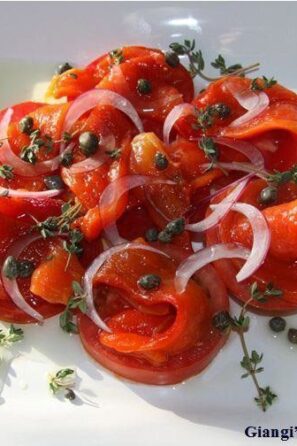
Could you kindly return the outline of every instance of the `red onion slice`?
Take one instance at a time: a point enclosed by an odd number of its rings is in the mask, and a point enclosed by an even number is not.
[[[256,167],[252,164],[251,163],[237,162],[229,162],[231,163],[223,162],[216,162],[216,167],[220,168],[223,170],[231,170],[240,171],[252,174],[256,176],[265,180],[267,179],[268,172],[264,169],[260,169]],[[210,168],[211,164],[209,163],[202,163],[201,167],[206,169],[206,171]]]
[[[229,138],[220,137],[216,137],[212,139],[216,143],[224,145],[233,149],[241,153],[246,156],[251,163],[256,167],[260,169],[264,167],[264,162],[265,164],[264,158],[261,152],[252,144],[248,142]]]
[[[242,213],[249,221],[253,232],[253,245],[249,256],[246,262],[236,276],[237,281],[240,282],[248,278],[261,266],[265,259],[269,249],[271,237],[270,228],[269,230],[268,224],[262,212],[252,205],[244,203],[236,203],[232,206],[232,210]],[[212,208],[216,206],[209,206]]]
[[[128,175],[119,178],[109,184],[104,190],[100,198],[99,205],[100,208],[107,208],[120,199],[122,195],[123,195],[130,190],[137,187],[142,186],[149,184],[161,183],[166,184],[177,184],[172,181],[160,179],[157,177],[152,177],[140,175]]]
[[[108,258],[109,258],[113,255],[124,250],[129,249],[140,249],[145,250],[169,257],[168,255],[161,251],[150,246],[132,242],[117,246],[113,247],[103,252],[95,259],[87,270],[84,276],[83,282],[84,290],[86,294],[87,314],[94,323],[101,329],[111,333],[110,329],[100,317],[97,312],[94,304],[93,287],[93,280],[96,274]]]
[[[203,220],[197,223],[191,224],[187,224],[185,228],[190,231],[197,232],[202,232],[207,230],[213,227],[218,224],[221,219],[228,213],[232,206],[239,198],[247,184],[250,178],[244,178],[234,189],[230,194],[229,194],[220,202],[220,206],[217,208],[209,215]]]
[[[110,225],[104,229],[104,234],[112,246],[121,245],[119,244],[127,243],[127,240],[121,237],[118,230],[116,223],[114,221],[114,223]]]
[[[231,243],[229,244],[217,244],[203,249],[193,254],[183,261],[179,266],[176,272],[175,281],[175,287],[178,293],[183,293],[185,290],[190,279],[195,272],[199,270],[206,265],[220,259],[231,258],[237,258],[246,259],[250,256],[250,251],[244,247],[240,246]]]
[[[97,89],[90,90],[84,93],[74,100],[67,111],[62,132],[62,134],[65,132],[69,133],[71,130],[75,122],[83,115],[90,110],[99,105],[110,105],[127,115],[135,125],[139,132],[143,132],[143,126],[140,118],[136,110],[130,102],[122,96],[110,90],[102,89],[97,88]],[[65,143],[61,143],[60,152],[62,153],[65,148]]]
[[[106,162],[106,155],[102,153],[98,152],[97,154],[91,157],[85,159],[70,166],[69,170],[72,174],[85,173],[94,170],[99,167]]]
[[[233,82],[226,82],[225,84],[227,88],[242,107],[249,111],[235,120],[228,127],[236,127],[245,124],[262,113],[268,106],[270,101],[266,93],[262,91],[256,93],[248,89],[244,89],[236,87]]]
[[[18,156],[14,153],[11,147],[7,138],[7,129],[12,117],[13,113],[13,109],[8,109],[5,113],[0,123],[0,139],[4,140],[0,149],[0,163],[5,164],[12,166],[16,174],[26,177],[30,177],[39,175],[54,171],[59,167],[60,157],[58,156],[50,160],[39,162],[33,165],[24,161]]]
[[[177,120],[183,117],[190,115],[194,115],[194,112],[195,108],[193,105],[186,103],[181,103],[183,104],[176,105],[169,113],[166,118],[164,122],[163,131],[163,138],[164,142],[168,145],[170,141],[170,134],[173,127]]]
[[[107,136],[100,136],[100,151],[94,155],[81,161],[76,163],[69,167],[69,171],[73,174],[82,173],[88,172],[94,170],[104,164],[109,157],[104,153],[106,149],[107,150],[113,150],[115,147],[115,137],[111,134]],[[66,149],[71,151],[75,144],[71,143]]]
[[[41,191],[30,191],[18,189],[17,190],[0,187],[0,196],[10,197],[25,198],[32,198],[37,199],[50,198],[54,197],[58,195],[63,191],[56,189]]]
[[[44,320],[43,316],[30,306],[24,298],[19,289],[16,279],[9,279],[5,276],[4,271],[2,266],[1,275],[1,279],[5,290],[8,294],[16,306],[30,316],[40,322]],[[7,252],[7,256],[13,256],[17,259],[27,246],[33,242],[43,237],[39,235],[30,235],[32,234],[25,236],[13,243]]]

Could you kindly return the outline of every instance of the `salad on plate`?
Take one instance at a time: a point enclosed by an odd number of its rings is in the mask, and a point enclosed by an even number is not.
[[[271,316],[270,326],[276,333],[285,330],[286,323],[283,316],[297,312],[297,272],[296,259],[297,223],[297,94],[277,82],[273,77],[252,77],[259,64],[244,67],[240,64],[229,66],[220,54],[211,64],[217,73],[216,78],[209,78],[201,50],[195,49],[195,41],[186,40],[182,43],[172,43],[168,52],[136,45],[120,48],[102,55],[85,67],[76,68],[67,63],[59,66],[48,87],[44,103],[27,101],[0,111],[0,246],[1,277],[0,286],[0,320],[13,324],[42,324],[45,319],[59,314],[58,329],[77,334],[77,339],[94,360],[116,374],[137,382],[159,385],[178,383],[203,371],[222,348],[232,331],[237,332],[243,351],[243,377],[251,377],[256,387],[256,404],[265,411],[276,399],[273,388],[259,384],[263,355],[247,346],[244,333],[249,329],[248,310]],[[20,330],[11,325],[9,333],[0,332],[0,347],[21,339]],[[241,312],[235,316],[229,312],[230,298],[242,304]],[[297,330],[291,329],[288,334],[290,342],[297,342]],[[73,371],[66,369],[56,379],[69,377]],[[194,85],[194,77],[202,79],[201,84]]]

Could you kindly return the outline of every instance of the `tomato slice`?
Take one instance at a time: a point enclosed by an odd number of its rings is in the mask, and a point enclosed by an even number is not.
[[[51,83],[48,90],[48,95],[58,99],[65,96],[69,99],[73,99],[88,90],[95,87],[98,83],[101,80],[108,74],[112,66],[117,63],[113,57],[111,57],[110,52],[97,58],[84,68],[80,69],[75,68],[58,75],[53,76]],[[120,49],[122,56],[121,61],[126,61],[138,57],[153,54],[161,54],[160,50],[154,50],[149,48],[137,46],[132,46],[130,47],[124,47]]]
[[[84,271],[75,253],[70,255],[64,250],[64,249],[59,240],[55,243],[51,243],[47,258],[40,263],[33,273],[31,279],[30,291],[50,303],[60,303],[66,305],[73,292],[72,287],[72,281],[80,282],[83,276]]]
[[[262,210],[267,219],[271,232],[272,238],[270,250],[265,262],[253,276],[242,283],[238,283],[235,278],[236,274],[243,263],[237,260],[221,260],[214,263],[216,268],[232,295],[243,302],[249,299],[249,285],[256,280],[263,289],[270,281],[284,292],[282,298],[269,297],[267,302],[261,303],[254,301],[249,305],[260,312],[266,314],[283,314],[296,312],[297,304],[297,271],[295,261],[296,257],[294,248],[296,237],[295,220],[294,216],[297,208],[296,200],[282,204],[278,204]],[[219,227],[207,231],[207,244],[235,242],[250,247],[252,243],[252,236],[251,229],[246,219],[238,213],[230,212],[223,220]],[[241,201],[247,202],[259,208],[259,194],[265,184],[261,179],[249,184],[241,197]],[[280,187],[279,196],[280,201],[286,197],[286,201],[296,197],[297,188],[293,185],[284,185]]]
[[[118,65],[113,67],[108,75],[99,83],[99,87],[113,90],[129,99],[137,110],[140,116],[148,116],[155,119],[163,120],[171,109],[176,105],[184,101],[191,101],[193,96],[193,82],[187,70],[181,65],[175,68],[166,65],[164,54],[155,54],[131,59]],[[143,94],[138,91],[138,80],[145,79],[151,84],[151,92]]]
[[[0,251],[0,264],[2,269],[3,263],[6,258],[9,247],[13,242],[23,235],[27,234],[30,230],[30,226],[26,223],[1,215],[0,218],[1,222],[0,231],[1,242]],[[61,312],[64,306],[50,304],[30,292],[30,278],[18,279],[18,284],[21,292],[28,303],[36,309],[45,319]],[[36,323],[36,321],[17,307],[15,305],[5,291],[0,280],[0,319],[7,322],[16,323]],[[48,253],[48,240],[38,240],[30,245],[22,254],[19,258],[33,261],[34,265],[38,265]]]
[[[192,280],[183,296],[178,296],[172,286],[175,266],[167,259],[146,251],[141,253],[132,250],[114,255],[96,275],[95,285],[101,295],[98,302],[98,311],[114,331],[111,335],[100,330],[84,315],[79,315],[79,327],[82,343],[91,356],[105,367],[120,375],[133,380],[150,384],[169,384],[178,382],[201,371],[213,358],[226,340],[226,336],[210,327],[210,316],[221,308],[222,303],[210,307],[200,287]],[[145,299],[136,282],[138,278],[149,271],[157,273],[163,278],[160,290],[147,292]],[[153,313],[155,306],[160,303],[167,304],[167,311]],[[223,285],[221,294],[224,308],[228,308],[228,298]],[[211,281],[213,282],[216,273],[212,271]],[[151,309],[150,313],[144,312],[144,307]],[[200,311],[193,310],[198,304]],[[208,280],[204,277],[204,286]],[[140,303],[142,307],[134,306]]]

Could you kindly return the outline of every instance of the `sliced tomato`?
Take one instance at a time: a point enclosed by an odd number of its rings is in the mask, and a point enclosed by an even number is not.
[[[1,269],[6,257],[9,246],[21,236],[27,234],[30,230],[30,226],[26,223],[1,215],[0,218],[1,222],[0,229],[1,244],[0,249],[0,259]],[[62,312],[63,306],[50,304],[30,292],[30,278],[18,279],[18,284],[21,291],[27,302],[46,318],[47,318]],[[17,308],[5,291],[0,281],[0,320],[13,323],[35,323],[37,322],[21,310]],[[38,265],[47,254],[48,250],[48,240],[38,240],[30,245],[22,254],[19,258],[33,261],[34,265]]]
[[[28,199],[13,197],[0,197],[0,213],[14,218],[21,217],[24,221],[24,219],[29,223],[34,223],[33,217],[38,220],[42,221],[51,216],[59,216],[61,213],[61,206],[65,203],[61,200],[49,198],[35,199]]]
[[[296,200],[262,209],[269,225],[272,237],[270,250],[265,262],[253,276],[242,283],[238,283],[235,278],[236,274],[243,263],[237,260],[222,260],[215,262],[215,266],[226,285],[234,297],[244,302],[250,298],[249,285],[256,280],[263,289],[270,282],[283,291],[283,296],[279,298],[271,297],[264,303],[253,301],[250,306],[260,312],[267,314],[278,314],[295,312],[297,308],[297,290],[296,248],[296,228],[295,215],[297,207]],[[207,236],[207,244],[235,242],[251,248],[252,242],[252,233],[248,221],[239,213],[231,212],[224,218],[219,227],[208,231]],[[261,179],[249,184],[240,200],[259,207],[259,194],[265,184]],[[297,198],[295,186],[292,191],[292,185],[284,185],[280,187],[279,201],[286,197],[286,201],[293,196]]]
[[[64,96],[68,97],[68,99],[72,99],[78,96],[82,93],[96,86],[100,80],[108,74],[113,65],[117,63],[109,53],[107,53],[97,58],[84,68],[79,69],[75,68],[58,75],[53,76],[51,83],[48,90],[48,95],[56,98],[60,98]],[[160,51],[138,46],[133,46],[129,47],[124,47],[116,51],[121,51],[122,61],[126,61],[136,57],[144,56],[157,53],[161,53]]]
[[[175,68],[166,65],[164,54],[155,54],[131,59],[118,65],[113,67],[108,75],[99,83],[99,87],[110,89],[126,97],[130,100],[141,116],[147,116],[154,119],[163,120],[170,110],[176,105],[184,101],[191,101],[193,96],[193,82],[187,70],[181,65]],[[144,79],[150,82],[151,90],[148,94],[140,94],[137,88],[139,79]]]
[[[172,275],[176,269],[171,262],[153,253],[130,251],[113,256],[97,275],[95,286],[108,286],[107,293],[101,287],[101,296],[98,302],[98,311],[113,330],[113,334],[110,335],[101,331],[84,315],[79,315],[79,327],[81,339],[85,348],[95,360],[112,371],[124,377],[149,384],[173,384],[198,373],[208,365],[226,340],[226,336],[211,328],[209,316],[220,309],[215,304],[211,310],[200,287],[191,281],[186,292],[179,297],[172,287]],[[145,299],[136,282],[139,276],[149,272],[158,274],[163,278],[160,290],[147,292]],[[168,311],[161,313],[148,313],[143,311],[143,307],[154,309],[157,303],[168,304]],[[228,308],[228,300],[226,291],[223,292],[224,308]],[[201,306],[197,320],[197,311],[191,306]],[[133,304],[142,302],[142,310]]]
[[[28,115],[32,117],[34,121],[34,129],[39,129],[40,131],[41,137],[47,136],[51,137],[54,143],[51,150],[42,149],[38,151],[37,156],[39,161],[52,158],[58,153],[60,143],[55,143],[55,141],[60,141],[63,123],[67,111],[69,107],[69,104],[54,104],[48,105],[48,104],[37,108],[36,110],[29,113]],[[30,140],[29,136],[21,132],[20,130],[18,121],[13,121],[8,128],[8,135],[11,146],[15,153],[19,154],[23,147],[30,144]]]
[[[56,241],[55,243],[51,243],[47,258],[40,263],[33,273],[31,279],[30,291],[41,298],[50,303],[58,303],[66,305],[73,292],[72,287],[72,281],[80,282],[84,273],[84,270],[75,254],[69,255],[62,246],[60,241]]]
[[[151,184],[146,187],[144,198],[151,218],[159,228],[163,228],[169,220],[183,216],[189,208],[190,204],[190,190],[183,179],[182,172],[177,163],[172,160],[170,150],[166,150],[164,145],[154,133],[143,133],[135,137],[132,142],[132,147],[130,159],[130,169],[134,174],[147,175],[154,177],[158,177],[165,181],[172,181],[177,184],[165,184],[163,183]],[[161,154],[166,157],[168,161],[168,165],[166,169],[160,170],[156,167],[155,158],[157,154]]]

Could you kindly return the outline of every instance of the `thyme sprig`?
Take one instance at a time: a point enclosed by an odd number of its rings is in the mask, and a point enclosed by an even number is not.
[[[7,348],[11,347],[14,343],[21,341],[24,337],[24,333],[22,329],[21,328],[17,328],[12,324],[11,324],[8,330],[0,330],[0,347],[4,347]]]
[[[277,85],[277,80],[274,79],[274,77],[270,78],[265,77],[267,76],[262,76],[262,78],[261,79],[257,78],[253,79],[251,85],[251,90],[254,91],[262,91],[269,88],[273,87],[276,83]]]
[[[72,388],[75,386],[76,378],[76,374],[75,370],[68,368],[58,370],[55,374],[49,374],[48,378],[49,382],[49,388],[53,395],[56,395],[57,393],[64,392],[64,397],[70,400],[74,400],[76,396]]]
[[[169,46],[172,51],[179,56],[187,56],[189,63],[189,71],[192,77],[200,76],[203,79],[210,82],[215,81],[227,75],[244,75],[250,72],[257,70],[260,64],[256,63],[247,67],[242,68],[241,64],[237,64],[227,67],[224,59],[222,55],[219,55],[211,64],[214,68],[219,69],[222,76],[216,77],[210,77],[204,73],[205,65],[205,61],[201,49],[195,50],[196,46],[195,39],[191,40],[185,39],[183,44],[176,42],[171,43]]]
[[[53,144],[54,144],[53,140],[49,135],[45,135],[41,138],[41,133],[39,129],[36,129],[31,132],[29,136],[30,140],[30,144],[22,148],[20,155],[21,159],[31,164],[35,164],[37,161],[37,154],[41,148],[44,148],[48,154],[53,148]]]
[[[78,333],[77,326],[74,320],[75,317],[72,310],[79,309],[82,313],[86,313],[87,309],[86,299],[85,292],[79,282],[73,281],[72,284],[73,294],[71,298],[70,298],[64,311],[60,316],[59,320],[60,326],[65,332],[70,333]]]
[[[280,289],[274,287],[272,283],[267,284],[265,291],[261,291],[256,281],[250,287],[250,298],[246,301],[241,310],[239,316],[230,317],[229,313],[223,312],[215,316],[213,322],[216,327],[221,330],[232,330],[238,334],[243,352],[243,357],[240,363],[241,367],[245,370],[241,377],[244,378],[251,377],[257,391],[257,395],[254,399],[257,405],[264,411],[266,411],[268,407],[272,405],[277,396],[271,389],[270,386],[263,387],[259,384],[257,376],[258,374],[263,372],[265,367],[261,366],[264,354],[260,353],[253,349],[250,353],[245,340],[245,333],[249,330],[250,324],[250,319],[247,313],[247,309],[251,302],[256,301],[262,303],[266,301],[268,297],[281,297],[283,293]]]
[[[109,56],[111,60],[112,65],[117,65],[121,64],[124,60],[123,50],[122,52],[122,50],[118,48],[119,49],[115,49],[109,52]]]
[[[65,233],[65,234],[69,233],[71,224],[79,215],[82,209],[82,205],[76,200],[73,205],[71,201],[66,203],[62,206],[61,213],[60,217],[49,217],[45,220],[41,222],[32,217],[36,224],[33,229],[37,230],[42,236],[44,238],[52,237],[58,234]]]
[[[7,180],[10,180],[14,178],[13,167],[12,167],[8,165],[4,164],[0,166],[0,177]]]

